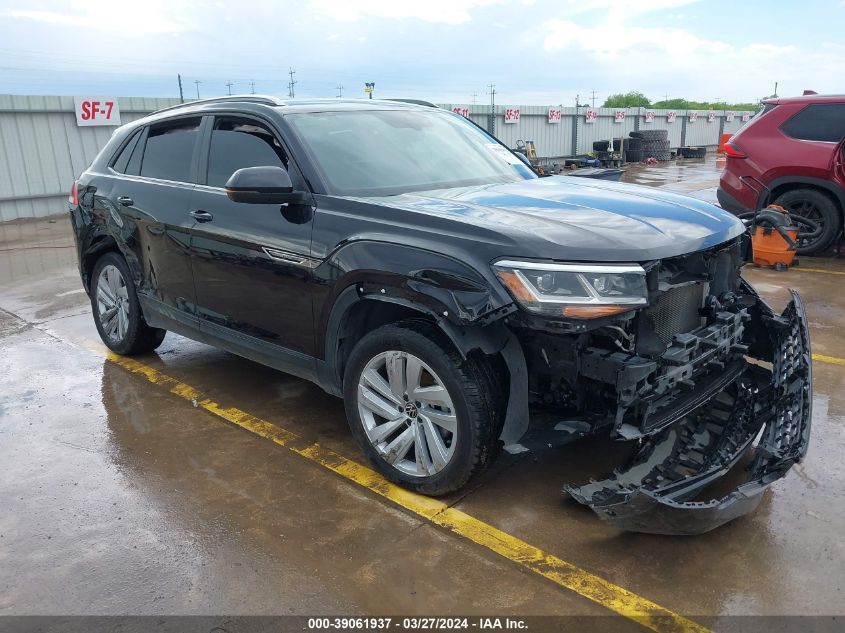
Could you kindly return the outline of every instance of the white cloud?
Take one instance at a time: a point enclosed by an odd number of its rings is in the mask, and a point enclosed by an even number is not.
[[[311,5],[317,12],[341,21],[357,21],[365,17],[402,18],[417,19],[434,23],[459,24],[472,20],[471,10],[482,6],[501,3],[503,0],[429,0],[422,2],[408,2],[393,0],[312,0]]]
[[[0,12],[0,16],[53,24],[101,30],[120,29],[122,36],[133,37],[162,33],[176,33],[188,30],[189,22],[179,16],[185,7],[183,3],[154,0],[147,0],[141,6],[138,2],[114,0],[75,0],[52,9],[6,9]]]

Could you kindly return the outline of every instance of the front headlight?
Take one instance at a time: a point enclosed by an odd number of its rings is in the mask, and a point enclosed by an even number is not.
[[[497,275],[517,301],[529,311],[547,316],[587,319],[613,315],[626,312],[648,304],[645,270],[637,264],[559,264],[505,260],[496,262],[493,267]]]

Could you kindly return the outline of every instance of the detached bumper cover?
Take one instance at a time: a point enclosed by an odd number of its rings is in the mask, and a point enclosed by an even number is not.
[[[811,354],[808,327],[802,299],[792,290],[792,300],[782,315],[778,316],[761,300],[759,304],[763,323],[768,330],[773,348],[771,371],[748,363],[733,383],[711,400],[645,443],[628,465],[606,480],[581,486],[567,484],[564,489],[576,500],[591,507],[605,522],[623,530],[661,534],[697,534],[709,531],[756,508],[766,487],[781,477],[806,454],[810,433],[812,394]],[[748,467],[748,480],[728,494],[709,501],[693,501],[705,488],[725,475],[740,459],[758,436],[754,459]]]

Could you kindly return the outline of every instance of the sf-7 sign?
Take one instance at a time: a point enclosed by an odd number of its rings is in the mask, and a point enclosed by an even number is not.
[[[116,98],[100,97],[74,97],[74,107],[78,126],[98,126],[107,125],[116,126],[121,125],[120,113],[119,106]]]

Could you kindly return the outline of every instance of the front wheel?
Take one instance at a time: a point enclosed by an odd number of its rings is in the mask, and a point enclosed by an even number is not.
[[[128,266],[122,256],[114,252],[107,252],[97,262],[92,273],[91,302],[96,326],[102,340],[113,351],[123,355],[133,355],[151,351],[161,345],[167,331],[148,326],[143,316]]]
[[[424,322],[409,321],[379,328],[362,339],[351,353],[344,376],[344,396],[347,416],[352,433],[374,466],[388,479],[404,487],[427,495],[441,495],[459,489],[488,465],[498,450],[501,412],[492,369],[485,359],[463,359],[435,327]]]

